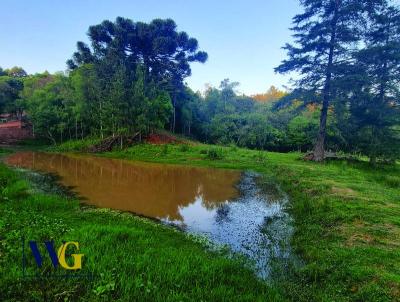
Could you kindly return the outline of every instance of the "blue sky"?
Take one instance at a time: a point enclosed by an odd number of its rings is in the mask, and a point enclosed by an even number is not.
[[[189,35],[198,39],[201,49],[208,52],[209,60],[204,64],[192,64],[192,76],[186,80],[193,90],[203,90],[206,83],[217,86],[224,77],[240,83],[239,91],[250,94],[266,91],[270,85],[282,86],[288,83],[289,77],[275,74],[273,70],[285,56],[285,52],[280,48],[287,42],[291,40],[289,28],[291,24],[291,18],[300,11],[298,0],[225,0],[215,1],[171,0],[166,1],[144,0],[140,1],[132,0],[74,0],[70,1],[50,0],[23,1],[19,0],[0,0],[0,66],[4,68],[15,66],[21,66],[29,73],[41,72],[45,70],[52,72],[66,70],[65,62],[75,50],[77,40],[88,42],[86,34],[88,27],[106,19],[114,21],[117,16],[127,17],[135,21],[149,21],[155,18],[171,18],[175,20],[179,30],[186,31]]]

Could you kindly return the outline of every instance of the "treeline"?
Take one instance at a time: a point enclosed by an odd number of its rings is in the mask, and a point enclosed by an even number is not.
[[[285,108],[275,108],[278,100],[287,93],[271,87],[258,102],[252,97],[237,94],[236,89],[239,84],[226,79],[222,81],[219,87],[210,87],[202,94],[194,92],[183,84],[174,105],[170,93],[158,87],[154,83],[144,82],[144,72],[140,67],[133,72],[134,80],[130,81],[125,78],[126,71],[123,67],[103,80],[99,78],[95,64],[85,64],[65,74],[61,73],[56,74],[44,73],[20,77],[6,76],[0,77],[5,83],[19,83],[14,90],[0,89],[4,93],[13,92],[0,103],[4,111],[18,115],[24,111],[28,114],[29,120],[33,125],[36,136],[45,138],[55,144],[71,139],[80,139],[85,137],[132,136],[139,132],[143,136],[154,130],[163,129],[182,134],[208,143],[230,145],[268,150],[284,151],[297,150],[306,151],[311,148],[318,129],[318,111],[316,106],[303,107],[299,101]],[[105,86],[101,87],[102,80]]]
[[[218,87],[209,87],[204,93],[194,92],[183,82],[191,74],[190,63],[207,61],[207,54],[199,49],[197,40],[177,30],[174,21],[156,19],[149,23],[134,22],[120,17],[114,22],[106,21],[89,28],[88,34],[91,44],[77,43],[77,50],[69,61],[67,73],[27,75],[21,67],[0,71],[0,108],[2,112],[27,113],[33,125],[36,136],[45,138],[54,143],[91,136],[100,137],[145,135],[157,129],[164,129],[189,136],[205,142],[279,151],[314,150],[314,159],[319,160],[325,149],[368,156],[373,163],[379,160],[394,161],[400,157],[400,114],[399,110],[400,48],[400,15],[398,9],[383,1],[372,0],[369,7],[358,1],[321,1],[301,1],[306,11],[294,18],[296,45],[286,45],[290,57],[277,68],[278,72],[298,71],[299,78],[293,91],[281,91],[272,86],[267,92],[253,96],[240,95],[236,90],[238,83],[224,79]]]

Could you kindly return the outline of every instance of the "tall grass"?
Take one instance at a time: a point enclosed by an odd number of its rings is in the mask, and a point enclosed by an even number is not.
[[[100,142],[102,140],[98,138],[84,138],[86,139],[78,140],[72,140],[56,145],[47,148],[48,151],[67,152],[69,152],[86,151],[88,147],[92,146]]]

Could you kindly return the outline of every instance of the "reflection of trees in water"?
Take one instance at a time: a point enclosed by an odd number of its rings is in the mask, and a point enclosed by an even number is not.
[[[178,220],[182,220],[178,211],[178,206],[184,207],[194,202],[197,196],[202,196],[203,206],[209,209],[215,208],[222,202],[235,197],[237,193],[232,185],[239,180],[239,172],[233,171],[156,164],[133,163],[122,160],[117,160],[92,156],[67,155],[43,153],[25,152],[15,154],[8,159],[9,164],[60,174],[64,184],[75,187],[80,194],[86,197],[93,203],[99,206],[127,210],[154,217],[169,217]]]
[[[229,215],[230,209],[229,205],[225,203],[226,204],[221,204],[216,211],[216,221],[217,223],[221,223],[230,221]]]

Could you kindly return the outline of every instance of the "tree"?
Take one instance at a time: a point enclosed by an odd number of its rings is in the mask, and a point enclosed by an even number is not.
[[[398,128],[400,124],[400,20],[400,9],[386,5],[379,10],[373,11],[365,35],[366,47],[356,53],[356,63],[353,69],[357,75],[358,83],[349,88],[352,93],[350,108],[351,124],[355,134],[351,136],[359,151],[370,157],[370,162],[374,165],[378,157],[394,160],[400,156],[400,134]]]
[[[361,28],[363,24],[363,13],[368,9],[372,9],[380,0],[359,1],[355,0],[301,0],[304,12],[293,17],[294,26],[292,30],[294,31],[295,45],[288,44],[284,47],[288,52],[288,59],[283,61],[281,65],[275,68],[275,72],[284,73],[295,71],[300,74],[300,80],[296,81],[299,87],[306,88],[316,94],[321,95],[322,101],[319,130],[313,152],[313,161],[323,161],[324,155],[328,109],[336,91],[335,81],[341,77],[347,66],[352,60],[352,49],[361,38]]]
[[[145,71],[140,67],[137,72],[137,81],[134,83],[132,97],[132,102],[129,108],[130,112],[131,112],[129,117],[134,123],[133,129],[142,133],[148,133],[156,129],[162,128],[168,120],[172,109],[171,99],[167,92],[158,90],[157,86],[152,83],[145,85]]]
[[[178,32],[174,21],[170,19],[156,19],[149,23],[135,22],[129,19],[118,17],[114,23],[107,20],[98,25],[91,26],[88,33],[92,48],[81,42],[76,43],[78,50],[67,63],[70,69],[74,69],[84,64],[93,64],[97,66],[101,64],[108,65],[108,71],[103,70],[97,73],[100,78],[108,79],[112,70],[114,66],[124,65],[127,71],[132,71],[129,76],[130,80],[134,80],[134,73],[139,66],[143,66],[145,86],[151,82],[161,90],[167,91],[172,100],[173,108],[173,116],[171,122],[171,130],[175,132],[176,122],[176,110],[178,99],[184,91],[183,79],[191,74],[190,62],[205,62],[207,58],[207,53],[198,50],[198,43],[196,39],[189,37],[186,32]]]
[[[252,98],[260,102],[273,102],[278,100],[285,96],[287,93],[278,89],[274,86],[272,85],[267,91],[266,93],[253,95]]]
[[[287,130],[288,138],[288,143],[291,147],[296,148],[303,151],[309,150],[308,148],[312,145],[313,139],[318,130],[318,125],[317,120],[307,117],[303,115],[298,115],[289,122],[288,127],[288,132]]]
[[[71,69],[86,63],[91,63],[111,57],[117,57],[128,64],[143,64],[145,67],[145,75],[147,78],[150,74],[153,78],[165,79],[170,73],[181,78],[188,77],[191,73],[189,62],[205,62],[207,58],[207,53],[198,50],[198,43],[196,39],[190,37],[184,32],[178,32],[174,21],[170,19],[156,19],[149,23],[135,22],[129,19],[118,17],[114,23],[107,20],[98,25],[90,26],[88,34],[93,50],[82,42],[78,42],[78,51],[74,53],[73,58],[67,62]]]
[[[52,76],[44,75],[34,76],[36,77],[27,84],[26,89],[22,94],[24,98],[24,104],[31,120],[34,126],[35,135],[45,137],[54,143],[58,141],[62,141],[67,137],[68,131],[71,127],[71,118],[72,114],[71,107],[72,100],[68,97],[70,97],[69,79],[61,74]],[[30,90],[32,86],[34,89]]]
[[[15,66],[10,69],[3,70],[8,76],[16,78],[20,78],[27,77],[27,72],[21,67],[20,67]]]
[[[23,90],[23,83],[20,78],[15,78],[8,76],[0,76],[0,112],[5,112],[12,113],[16,115],[22,112],[18,102],[19,97],[19,93]]]

